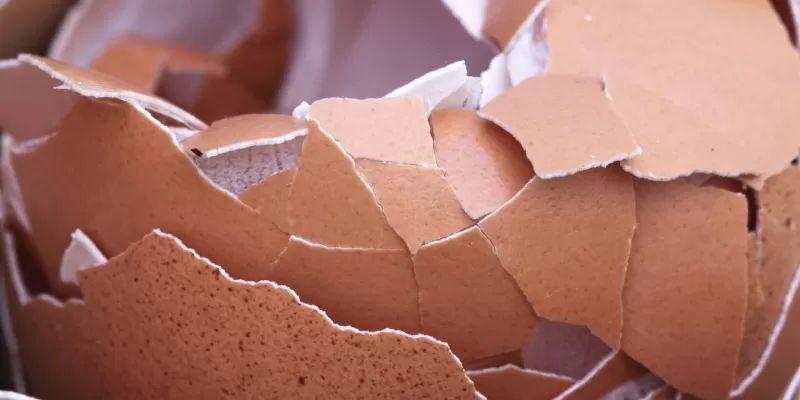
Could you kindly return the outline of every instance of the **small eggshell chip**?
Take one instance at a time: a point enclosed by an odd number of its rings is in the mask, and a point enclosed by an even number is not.
[[[622,330],[622,290],[635,222],[635,210],[632,177],[617,168],[597,168],[563,178],[549,180],[533,179],[513,199],[480,222],[480,226],[494,245],[503,266],[514,278],[539,316],[557,321],[587,326],[610,347],[618,349]]]
[[[571,76],[541,76],[528,79],[504,92],[480,110],[481,116],[495,122],[514,136],[522,145],[538,177],[545,179],[563,176],[633,157],[641,153],[641,149],[634,141],[629,131],[617,114],[608,98],[604,95],[602,83],[599,79]]]
[[[376,330],[391,328],[410,333],[420,333],[419,309],[417,303],[417,285],[415,281],[411,257],[406,250],[349,249],[324,247],[292,237],[286,249],[275,263],[268,277],[272,281],[292,288],[303,302],[318,306],[336,323],[366,330]]]
[[[300,120],[288,115],[272,114],[246,114],[228,118],[213,123],[207,129],[200,131],[181,142],[182,147],[204,157],[211,157],[223,153],[251,146],[280,144],[305,134],[306,124]]]
[[[522,348],[534,335],[537,319],[531,307],[514,281],[502,267],[492,245],[478,227],[473,227],[447,238],[427,244],[421,247],[414,257],[414,273],[419,286],[419,303],[423,332],[448,343],[453,351],[463,362],[505,353]]]
[[[663,183],[635,180],[637,228],[633,240],[623,296],[625,311],[622,348],[629,355],[679,390],[710,400],[725,399],[732,388],[737,358],[742,337],[747,290],[747,206],[744,196],[713,187],[700,187],[681,181]]]
[[[527,159],[524,151],[515,139],[494,124],[479,117],[475,111],[435,111],[431,116],[431,124],[434,134],[435,151],[437,163],[445,172],[446,179],[453,187],[464,209],[471,218],[477,219],[493,211],[510,199],[533,177],[532,165]]]
[[[290,192],[288,208],[290,232],[309,241],[332,247],[375,248],[401,249],[405,247],[404,243],[387,222],[372,192],[356,171],[354,162],[335,141],[322,130],[316,122],[312,120],[304,144],[299,168]]]
[[[409,165],[392,164],[371,160],[361,159],[356,161],[357,170],[371,187],[389,223],[403,239],[411,252],[415,254],[422,245],[433,240],[440,239],[471,226],[473,222],[462,209],[452,189],[445,178],[443,170]]]

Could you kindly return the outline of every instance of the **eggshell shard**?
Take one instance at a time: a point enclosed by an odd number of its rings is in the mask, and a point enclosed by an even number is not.
[[[604,74],[623,78],[658,96],[708,125],[708,144],[714,143],[714,155],[704,160],[692,158],[710,167],[713,160],[725,160],[728,175],[733,172],[750,173],[769,176],[779,172],[796,156],[800,141],[800,115],[785,104],[800,104],[800,60],[769,1],[728,2],[724,1],[694,2],[685,8],[673,2],[618,0],[601,2],[589,0],[550,2],[545,11],[549,57],[548,74],[573,74],[598,77]],[[665,121],[658,109],[643,105],[637,112],[648,113],[649,121]],[[680,131],[662,138],[667,143],[684,136]],[[752,49],[745,63],[741,58],[741,48]],[[716,15],[712,22],[707,15]]]
[[[86,234],[79,229],[72,233],[70,243],[64,252],[60,266],[60,277],[63,282],[77,284],[77,274],[80,269],[107,263],[107,259]]]
[[[389,164],[377,161],[362,159],[356,161],[356,168],[370,186],[389,224],[405,242],[412,254],[415,254],[422,245],[433,240],[440,239],[467,228],[473,224],[472,220],[465,214],[458,201],[453,190],[446,181],[443,170],[409,165]]]
[[[228,152],[242,149],[248,147],[263,145],[277,145],[291,140],[306,134],[306,124],[302,121],[287,115],[273,114],[245,114],[224,119],[213,123],[208,128],[190,136],[180,143],[182,147],[202,157],[211,157]]]
[[[407,333],[420,333],[420,315],[417,299],[417,290],[411,258],[406,250],[387,250],[332,248],[314,244],[292,237],[286,249],[275,263],[268,277],[272,281],[292,288],[303,302],[321,307],[335,323],[366,330],[397,329]]]
[[[510,199],[533,177],[532,165],[527,159],[523,150],[515,139],[494,124],[479,117],[475,111],[436,111],[431,116],[431,126],[433,130],[436,159],[437,163],[445,172],[446,179],[453,187],[463,208],[471,218],[477,219],[493,211]]]
[[[334,98],[322,99],[311,104],[308,117],[318,121],[320,125],[328,134],[339,142],[348,154],[354,158],[363,158],[395,163],[425,166],[436,166],[433,144],[422,98],[418,97],[385,97],[387,98],[361,100]]]
[[[608,98],[604,95],[601,82],[597,79],[574,76],[550,76],[529,78],[517,86],[510,88],[480,110],[481,116],[495,122],[514,136],[521,144],[537,175],[544,179],[560,177],[598,166],[606,166],[614,162],[630,158],[641,153],[641,148],[637,146],[627,128],[614,110]]]
[[[69,243],[70,234],[79,227],[102,249],[110,254],[121,252],[133,241],[155,228],[164,228],[181,235],[185,241],[215,260],[230,265],[229,272],[238,278],[258,280],[264,278],[269,266],[286,246],[288,235],[231,195],[219,189],[201,174],[175,142],[172,134],[138,106],[84,98],[78,102],[61,123],[58,132],[33,150],[13,154],[11,160],[18,175],[22,197],[29,215],[36,253],[51,286],[60,292],[59,264],[61,255]]]
[[[303,147],[301,160],[291,191],[287,208],[291,233],[312,242],[332,247],[370,248],[387,249],[405,249],[405,244],[388,223],[371,190],[356,171],[354,162],[334,140],[331,136],[322,130],[317,122],[311,121]]]
[[[485,396],[487,400],[512,400],[551,399],[568,388],[575,381],[570,378],[523,369],[512,364],[497,368],[493,368],[477,371],[468,371],[469,376],[478,391]]]
[[[610,347],[618,348],[622,331],[622,292],[631,240],[636,222],[632,178],[617,168],[594,169],[563,178],[549,180],[533,179],[514,198],[480,222],[480,226],[494,245],[503,266],[515,280],[538,315],[552,320],[587,326]]]
[[[536,7],[543,0],[515,0],[511,1],[495,0],[487,0],[485,12],[485,19],[483,23],[483,34],[495,44],[499,49],[505,49],[511,44],[519,29]]]
[[[590,400],[602,398],[627,382],[634,381],[648,373],[646,369],[619,349],[608,354],[588,373],[567,390],[559,395],[556,400]]]
[[[612,350],[585,327],[556,322],[542,318],[539,322],[536,333],[531,342],[523,348],[523,356],[526,368],[572,378],[578,380],[590,373]]]
[[[429,243],[421,247],[414,257],[414,275],[419,286],[419,306],[423,332],[448,343],[454,353],[464,362],[501,354],[520,349],[533,337],[537,323],[537,317],[514,281],[502,267],[492,245],[479,228],[475,226],[441,240]]]
[[[743,328],[747,289],[747,207],[744,196],[712,187],[699,187],[680,181],[657,183],[636,179],[636,233],[633,240],[623,296],[625,311],[622,348],[632,357],[679,390],[707,399],[725,399],[732,386]]]
[[[644,149],[640,156],[622,161],[622,165],[625,170],[639,177],[654,180],[668,180],[698,172],[712,172],[716,174],[734,176],[742,173],[740,160],[732,157],[720,148],[721,135],[719,131],[688,111],[657,94],[618,77],[606,75],[604,79],[607,93],[638,144]]]
[[[58,24],[70,5],[71,0],[59,0],[47,2],[32,2],[24,0],[5,0],[0,3],[0,59],[14,57],[20,53],[38,53],[45,50]]]
[[[291,228],[289,224],[287,207],[291,191],[291,187],[297,173],[297,169],[288,169],[276,173],[266,178],[257,184],[247,189],[239,195],[239,199],[244,203],[251,207],[257,212],[271,221],[284,232],[289,232]]]
[[[35,398],[24,395],[19,393],[7,391],[0,391],[0,399],[5,400],[36,400]]]
[[[133,36],[125,36],[117,39],[93,62],[92,69],[107,75],[115,77],[134,86],[140,91],[150,93],[154,92],[165,73],[170,72],[179,74],[184,73],[219,75],[223,74],[225,69],[220,59],[210,54],[197,50],[161,43],[151,39]]]
[[[411,96],[418,96],[422,98],[426,115],[428,115],[442,103],[468,83],[469,78],[467,74],[467,69],[464,61],[459,61],[428,73],[394,90],[386,95],[386,97]],[[468,95],[463,95],[462,103],[468,102]],[[480,97],[480,91],[476,95]]]
[[[482,92],[479,105],[484,107],[511,86],[510,76],[508,70],[508,56],[504,53],[498,53],[491,61],[486,70],[481,73],[481,80]]]
[[[780,315],[770,336],[766,347],[752,371],[732,392],[730,398],[736,400],[752,400],[772,398],[778,398],[783,390],[791,383],[800,363],[800,349],[797,345],[797,339],[800,335],[800,302],[798,296],[798,288],[800,288],[800,266],[795,272],[781,309]]]
[[[301,303],[290,289],[266,281],[254,283],[233,280],[221,269],[182,245],[175,237],[155,231],[101,267],[81,271],[78,276],[86,300],[57,304],[37,297],[25,303],[13,301],[17,328],[26,335],[21,350],[28,356],[31,381],[44,398],[145,398],[164,397],[217,398],[224,395],[239,399],[255,392],[271,398],[304,398],[318,396],[337,396],[437,398],[445,394],[458,398],[479,399],[458,361],[442,343],[424,336],[410,336],[396,331],[366,332],[334,325],[318,308]],[[10,272],[13,291],[25,290],[15,265]]]

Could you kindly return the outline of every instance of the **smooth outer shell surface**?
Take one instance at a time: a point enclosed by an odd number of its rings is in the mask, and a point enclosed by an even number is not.
[[[431,114],[431,126],[433,131],[436,160],[440,168],[444,169],[446,179],[453,187],[466,213],[473,219],[479,218],[493,211],[510,199],[534,176],[532,166],[518,142],[510,135],[494,124],[479,117],[475,111],[437,111]]]
[[[489,400],[547,400],[552,399],[565,390],[574,383],[572,379],[530,370],[525,370],[513,365],[508,365],[503,367],[467,372],[470,378],[474,383],[477,390]]]
[[[783,169],[796,156],[800,141],[800,114],[789,104],[800,104],[800,59],[769,0],[726,1],[664,2],[658,0],[552,1],[545,10],[549,55],[548,74],[572,74],[599,77],[605,74],[624,78],[661,97],[711,126],[717,135],[707,141],[715,144],[715,157],[693,157],[696,164],[685,168],[708,170],[720,159],[736,161],[739,171],[772,175]],[[662,121],[662,114],[650,114],[650,121]],[[746,63],[742,59],[742,49],[749,49]],[[678,133],[662,138],[668,140],[684,136]]]
[[[317,309],[301,303],[290,289],[267,282],[254,283],[231,280],[223,270],[198,256],[173,237],[156,231],[144,237],[104,266],[83,271],[78,275],[85,300],[58,304],[37,297],[21,305],[16,295],[12,301],[17,331],[24,339],[21,343],[31,382],[44,398],[82,399],[93,398],[139,399],[144,398],[191,398],[196,399],[247,398],[256,393],[267,398],[359,397],[366,398],[479,398],[459,363],[443,343],[421,336],[411,336],[395,331],[371,333],[336,326]],[[10,293],[22,294],[19,273],[12,264]]]
[[[262,181],[246,190],[239,195],[240,200],[251,207],[257,212],[271,221],[284,232],[290,232],[287,210],[288,202],[292,184],[297,173],[296,169],[281,171],[268,177]]]
[[[419,247],[430,241],[440,239],[471,226],[473,222],[465,213],[445,178],[443,170],[409,165],[386,164],[382,162],[362,159],[356,161],[356,168],[370,186],[389,223],[405,242],[412,254],[416,253]]]
[[[553,320],[587,326],[610,346],[615,348],[619,346],[622,327],[622,290],[635,220],[635,211],[632,178],[617,168],[597,168],[560,179],[547,180],[533,179],[508,203],[481,221],[480,226],[494,245],[503,266],[514,278],[539,316]]]
[[[356,159],[363,158],[395,163],[425,166],[436,166],[433,144],[422,99],[418,97],[385,97],[387,98],[362,100],[331,98],[319,100],[313,103],[308,113],[309,118],[319,121],[320,126],[343,146],[346,152]]]
[[[563,176],[594,167],[603,166],[638,155],[641,151],[625,125],[614,110],[610,101],[604,94],[601,81],[597,79],[569,76],[545,76],[531,78],[507,90],[481,109],[480,114],[504,128],[520,142],[539,177],[550,178]]]
[[[648,372],[647,370],[620,350],[618,350],[609,354],[591,371],[584,377],[559,396],[556,400],[593,400],[601,398],[623,384],[630,381],[638,379]]]
[[[171,134],[143,110],[132,105],[83,98],[65,118],[57,133],[31,151],[14,154],[12,161],[18,175],[24,201],[29,214],[36,251],[51,286],[57,288],[61,285],[58,268],[61,255],[69,242],[70,234],[79,227],[107,254],[118,254],[131,243],[155,228],[167,229],[181,236],[186,243],[201,251],[214,261],[224,264],[231,275],[243,279],[264,279],[271,262],[276,259],[288,241],[288,235],[244,204],[216,187],[200,174],[191,161],[178,147]]]
[[[713,172],[729,175],[737,175],[740,170],[740,161],[722,152],[716,150],[720,134],[705,122],[683,108],[677,106],[659,95],[620,78],[605,76],[606,90],[613,102],[615,108],[621,116],[637,143],[643,150],[642,155],[622,161],[623,168],[637,176],[648,179],[665,180],[688,175],[694,172]]]
[[[334,140],[313,120],[309,125],[308,135],[304,143],[301,161],[289,198],[288,210],[291,233],[312,242],[334,247],[403,249],[405,245],[402,240],[389,225],[372,192],[356,171],[354,162]]]
[[[419,305],[423,332],[447,342],[455,354],[464,362],[496,355],[522,348],[533,337],[537,323],[537,318],[529,304],[511,276],[502,268],[492,245],[478,227],[473,227],[447,238],[424,245],[414,257],[414,274],[419,286]]]
[[[292,288],[303,302],[321,307],[335,323],[366,330],[397,329],[409,333],[420,333],[420,319],[417,298],[417,289],[410,255],[404,250],[346,249],[326,247],[309,243],[293,237],[279,259],[275,263],[268,277],[272,281]]]
[[[622,348],[632,357],[679,390],[710,400],[726,398],[732,387],[738,352],[742,337],[747,288],[747,206],[744,196],[713,187],[700,187],[680,181],[657,183],[636,179],[636,212],[637,226],[633,241],[624,294],[625,317]]]
[[[181,142],[181,146],[185,149],[194,151],[208,157],[249,146],[260,145],[278,144],[292,139],[303,134],[307,126],[304,122],[288,115],[272,114],[245,114],[224,119],[213,123],[208,128],[193,135]]]
[[[112,76],[133,85],[143,92],[154,92],[164,73],[169,71],[177,74],[184,73],[220,75],[224,73],[224,67],[221,60],[211,54],[188,48],[183,48],[138,37],[122,37],[117,40],[99,56],[92,65],[92,69],[107,75]]]

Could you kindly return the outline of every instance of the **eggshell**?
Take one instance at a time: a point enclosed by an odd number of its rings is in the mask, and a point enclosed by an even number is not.
[[[604,94],[601,80],[574,76],[547,75],[528,79],[504,92],[480,110],[480,115],[496,123],[514,136],[521,144],[539,177],[545,179],[563,176],[598,166],[606,166],[614,162],[630,158],[641,153],[641,149],[634,141],[630,132],[614,110],[610,101]]]
[[[381,161],[422,166],[436,166],[433,143],[422,98],[418,97],[385,97],[387,98],[361,100],[332,98],[319,100],[312,103],[307,117],[317,120],[322,128],[332,137],[339,142],[348,154],[354,158],[363,158]]]
[[[366,330],[395,329],[408,333],[420,333],[420,312],[417,299],[417,290],[411,258],[406,250],[388,250],[333,248],[323,246],[292,237],[287,247],[275,263],[268,276],[270,280],[293,289],[303,302],[321,307],[335,323]]]
[[[228,118],[213,123],[207,129],[200,131],[181,142],[181,146],[192,151],[199,156],[209,157],[251,146],[262,145],[276,145],[304,135],[306,130],[306,124],[302,121],[287,115],[275,114],[246,114]]]
[[[257,212],[271,221],[280,229],[285,232],[289,232],[291,228],[289,224],[287,208],[292,184],[297,173],[297,169],[288,169],[276,173],[266,178],[262,181],[246,190],[239,195],[240,200],[251,207]]]
[[[445,179],[443,170],[407,165],[390,164],[371,160],[361,159],[356,161],[356,169],[370,186],[389,224],[405,242],[412,254],[416,253],[421,246],[433,240],[440,239],[467,228],[474,224],[461,207],[452,188]]]
[[[588,373],[567,390],[559,395],[558,400],[589,400],[601,398],[627,382],[633,381],[641,377],[647,373],[647,370],[620,350],[616,350],[609,353]]]
[[[423,245],[414,257],[414,275],[419,286],[419,306],[423,332],[447,342],[454,353],[464,362],[502,354],[522,348],[533,337],[537,323],[537,317],[511,276],[502,268],[492,245],[480,229],[476,226],[443,239]]]
[[[622,330],[622,291],[635,222],[634,196],[632,178],[617,168],[597,168],[559,179],[533,179],[514,198],[480,222],[480,226],[494,245],[501,263],[518,284],[538,315],[552,320],[587,326],[608,345],[614,348],[619,348]]]
[[[570,378],[528,370],[522,369],[514,365],[507,365],[502,367],[468,372],[469,377],[474,383],[477,390],[489,400],[539,400],[552,399],[575,382]]]
[[[291,233],[310,241],[332,247],[377,248],[402,249],[406,246],[387,221],[371,190],[356,171],[354,162],[334,140],[315,121],[311,121],[303,147],[301,160],[291,191],[287,208]]]
[[[18,265],[12,264],[8,272],[16,328],[31,339],[23,342],[31,383],[44,398],[127,398],[185,397],[201,399],[225,397],[240,398],[257,393],[269,398],[293,398],[335,396],[438,398],[443,397],[479,399],[473,386],[445,344],[424,336],[411,336],[397,331],[365,332],[333,324],[319,309],[302,303],[290,289],[267,281],[255,283],[232,280],[223,269],[198,256],[173,236],[155,230],[103,266],[82,271],[78,274],[85,301],[70,301],[65,304],[42,297],[23,299],[26,289],[19,276]],[[11,237],[6,235],[7,250],[12,250]]]
[[[435,155],[437,163],[445,172],[446,179],[453,187],[463,208],[471,218],[477,219],[495,210],[517,193],[533,176],[532,166],[518,142],[511,136],[495,125],[479,117],[475,111],[458,111],[437,111],[432,114],[430,121],[434,136]]]
[[[633,238],[624,291],[624,319],[622,348],[629,355],[679,390],[707,399],[725,399],[732,388],[738,353],[742,338],[747,291],[747,208],[744,196],[713,187],[699,187],[680,181],[658,183],[642,180],[635,180],[637,229]]]

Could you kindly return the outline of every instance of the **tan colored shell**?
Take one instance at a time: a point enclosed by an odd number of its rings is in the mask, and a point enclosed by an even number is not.
[[[433,112],[433,122],[426,122],[424,99],[413,97],[363,100],[325,99],[313,103],[296,167],[282,169],[237,193],[227,192],[198,168],[170,131],[145,109],[197,130],[205,128],[195,117],[134,87],[73,67],[28,56],[0,73],[0,124],[35,111],[34,104],[59,104],[58,112],[43,121],[11,125],[25,131],[13,145],[7,167],[3,190],[19,219],[31,222],[17,233],[39,263],[24,263],[22,270],[40,269],[56,296],[73,294],[59,278],[59,262],[74,230],[82,229],[111,260],[107,265],[79,272],[83,299],[61,303],[46,296],[20,301],[12,311],[33,386],[49,397],[266,397],[307,398],[325,395],[404,398],[479,398],[475,388],[490,398],[540,395],[574,400],[595,398],[651,371],[665,380],[649,397],[668,396],[674,390],[705,399],[762,399],[780,395],[800,362],[797,309],[798,169],[789,165],[797,150],[800,114],[774,105],[797,103],[796,53],[781,39],[763,0],[705,2],[682,9],[650,0],[658,18],[624,0],[610,0],[615,7],[579,0],[553,3],[545,9],[551,52],[546,76],[523,79],[480,111]],[[589,329],[613,350],[584,376],[554,376],[529,368],[516,357],[541,324],[540,317]],[[216,136],[207,149],[277,145],[275,140],[258,141],[231,118],[211,127]],[[693,179],[696,172],[738,177],[757,189],[760,209],[755,233],[748,233],[748,203],[736,186]],[[290,117],[252,116],[282,137],[307,125]],[[730,65],[732,36],[758,50],[763,59]],[[733,28],[752,19],[754,31],[775,40],[764,46]],[[31,96],[21,91],[32,81],[14,81],[14,76],[45,76]],[[781,82],[755,82],[756,66],[775,73]],[[640,23],[653,20],[655,26],[674,28],[673,37],[653,37],[657,29]],[[68,86],[67,96],[49,90],[50,75]],[[514,45],[507,25],[490,37]],[[697,75],[683,77],[673,62],[686,62]],[[469,150],[476,162],[454,156],[453,148]],[[199,135],[185,144],[199,150],[207,138]],[[456,356],[480,368],[467,374]],[[621,36],[620,48],[597,39]],[[513,9],[539,9],[531,2],[518,2]],[[719,9],[720,23],[702,18]],[[30,98],[14,107],[14,92]],[[743,110],[748,95],[757,100]]]

